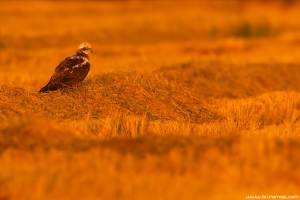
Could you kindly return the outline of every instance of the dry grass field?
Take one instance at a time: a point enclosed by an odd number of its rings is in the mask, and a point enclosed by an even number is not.
[[[80,200],[105,199],[169,200],[198,199],[246,199],[246,195],[300,195],[300,52],[300,25],[299,21],[300,3],[292,0],[264,1],[221,1],[214,1],[47,1],[0,1],[0,200],[56,200],[76,199]],[[48,81],[58,63],[66,57],[74,54],[79,44],[85,41],[93,45],[94,53],[90,55],[91,70],[86,80],[78,88],[61,90],[43,94],[37,93]]]

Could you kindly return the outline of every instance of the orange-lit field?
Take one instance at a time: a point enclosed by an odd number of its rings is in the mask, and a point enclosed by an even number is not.
[[[112,1],[14,1],[0,1],[0,200],[29,200],[104,199],[169,200],[223,199],[234,200],[247,199],[251,195],[274,195],[300,197],[300,25],[299,21],[300,3],[292,0],[264,1],[219,1]],[[91,70],[85,81],[78,88],[61,90],[43,94],[37,93],[49,80],[55,68],[65,57],[73,55],[81,42],[89,42],[95,51],[90,56]]]

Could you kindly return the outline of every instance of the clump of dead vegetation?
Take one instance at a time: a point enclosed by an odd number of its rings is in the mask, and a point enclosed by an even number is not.
[[[151,121],[158,120],[169,120],[194,123],[205,123],[213,121],[217,121],[221,119],[217,114],[209,110],[204,100],[199,97],[194,95],[186,88],[176,85],[159,75],[133,72],[115,72],[92,77],[86,81],[81,87],[73,89],[65,89],[44,94],[33,92],[21,87],[9,86],[2,85],[0,89],[3,106],[3,110],[0,118],[5,119],[16,114],[23,115],[31,114],[37,116],[41,116],[63,120],[67,119],[72,120],[77,120],[85,118],[88,114],[93,119],[104,118],[113,113],[118,113],[125,115],[145,116],[146,119]]]

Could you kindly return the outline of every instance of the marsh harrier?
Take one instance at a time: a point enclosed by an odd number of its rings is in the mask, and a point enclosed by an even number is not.
[[[42,93],[47,92],[55,90],[66,87],[75,87],[77,86],[84,80],[88,73],[90,69],[90,65],[89,58],[88,54],[93,52],[91,45],[88,43],[84,42],[79,45],[79,46],[75,55],[66,58],[61,62],[59,64],[56,68],[54,73],[50,79],[49,83],[38,92]]]

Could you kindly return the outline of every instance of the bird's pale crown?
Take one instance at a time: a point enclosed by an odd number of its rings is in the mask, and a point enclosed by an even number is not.
[[[84,52],[86,54],[91,53],[89,52],[93,53],[93,51],[92,47],[89,43],[85,42],[81,43],[78,47],[78,50]]]

